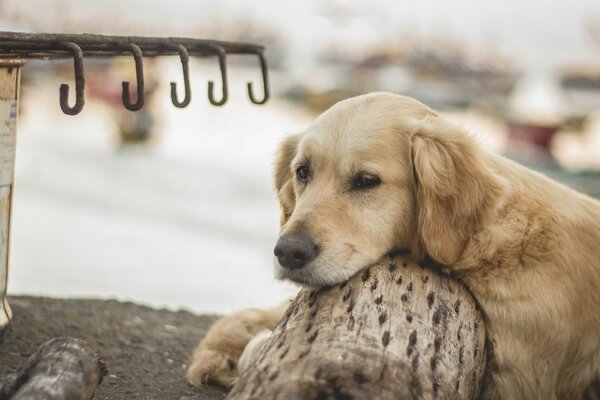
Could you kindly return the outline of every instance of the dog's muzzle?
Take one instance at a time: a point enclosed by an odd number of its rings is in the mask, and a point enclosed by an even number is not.
[[[309,236],[300,234],[289,234],[281,237],[280,238],[275,246],[274,253],[277,258],[279,263],[283,268],[292,269],[300,269],[316,258],[319,252],[319,248],[312,240]]]

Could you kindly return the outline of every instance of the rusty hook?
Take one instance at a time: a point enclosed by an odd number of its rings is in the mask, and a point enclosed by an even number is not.
[[[173,47],[178,51],[180,57],[183,73],[185,95],[183,101],[179,102],[177,94],[176,82],[170,82],[171,90],[171,98],[173,105],[179,108],[183,108],[188,106],[191,100],[191,89],[189,77],[189,54],[186,48],[182,44],[178,44]]]
[[[144,106],[145,100],[143,65],[143,55],[140,47],[133,43],[129,43],[129,47],[134,56],[136,74],[137,96],[136,104],[131,102],[130,87],[130,83],[125,81],[122,82],[122,86],[123,90],[122,95],[122,100],[125,107],[126,108],[131,111],[138,111]]]
[[[227,102],[228,98],[228,87],[227,74],[226,57],[226,53],[224,49],[219,45],[210,43],[209,46],[213,48],[217,53],[219,61],[219,65],[221,74],[222,90],[222,97],[220,101],[215,100],[214,93],[214,82],[209,80],[208,84],[208,94],[209,100],[212,105],[221,106]]]
[[[253,93],[253,84],[250,82],[247,83],[248,95],[252,103],[259,105],[264,104],[268,100],[270,95],[269,93],[268,72],[266,60],[262,51],[255,54],[259,57],[261,69],[263,82],[263,86],[264,96],[262,100],[257,100]]]
[[[63,112],[68,115],[76,115],[81,112],[85,104],[85,93],[84,95],[85,84],[83,60],[83,51],[78,45],[72,42],[65,42],[60,44],[72,52],[74,61],[75,86],[76,98],[75,104],[72,108],[68,102],[70,87],[68,84],[61,84],[59,91],[60,95],[60,106]]]

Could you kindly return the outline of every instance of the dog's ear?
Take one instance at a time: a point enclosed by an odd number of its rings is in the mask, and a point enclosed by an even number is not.
[[[285,224],[290,217],[295,207],[295,196],[293,186],[293,182],[294,176],[290,166],[291,162],[296,154],[301,135],[297,134],[288,137],[280,143],[277,153],[274,171],[274,183],[281,210],[280,223],[281,225]]]
[[[488,157],[469,134],[439,117],[429,117],[423,121],[412,138],[412,157],[416,186],[417,226],[418,234],[415,253],[420,255],[424,252],[437,262],[446,265],[452,265],[458,261],[471,235],[480,227],[490,213],[494,211],[506,188],[505,180],[493,172],[486,161]]]

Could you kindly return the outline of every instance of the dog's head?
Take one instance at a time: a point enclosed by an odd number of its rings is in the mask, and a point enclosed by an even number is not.
[[[275,276],[309,286],[327,286],[343,282],[360,270],[375,262],[391,251],[406,249],[417,259],[427,255],[441,264],[450,265],[457,262],[471,235],[481,224],[494,207],[503,191],[503,182],[486,164],[486,156],[470,136],[441,118],[432,110],[415,100],[391,94],[375,93],[340,102],[321,115],[304,133],[288,137],[281,145],[275,167],[275,184],[281,206],[281,231],[275,250]]]

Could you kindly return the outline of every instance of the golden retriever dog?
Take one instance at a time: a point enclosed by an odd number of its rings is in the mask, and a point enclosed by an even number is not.
[[[444,266],[444,270],[461,280],[475,296],[485,317],[490,354],[488,367],[489,381],[483,389],[483,399],[577,399],[589,384],[600,378],[600,203],[503,157],[484,151],[471,135],[416,100],[394,94],[376,93],[344,100],[326,111],[303,133],[289,137],[281,145],[275,167],[275,185],[281,205],[281,231],[275,250],[275,277],[312,287],[338,285],[396,249],[408,249],[415,260],[427,257]],[[219,320],[194,352],[187,379],[196,386],[212,381],[230,386],[282,315],[284,305],[272,310],[246,310]]]

